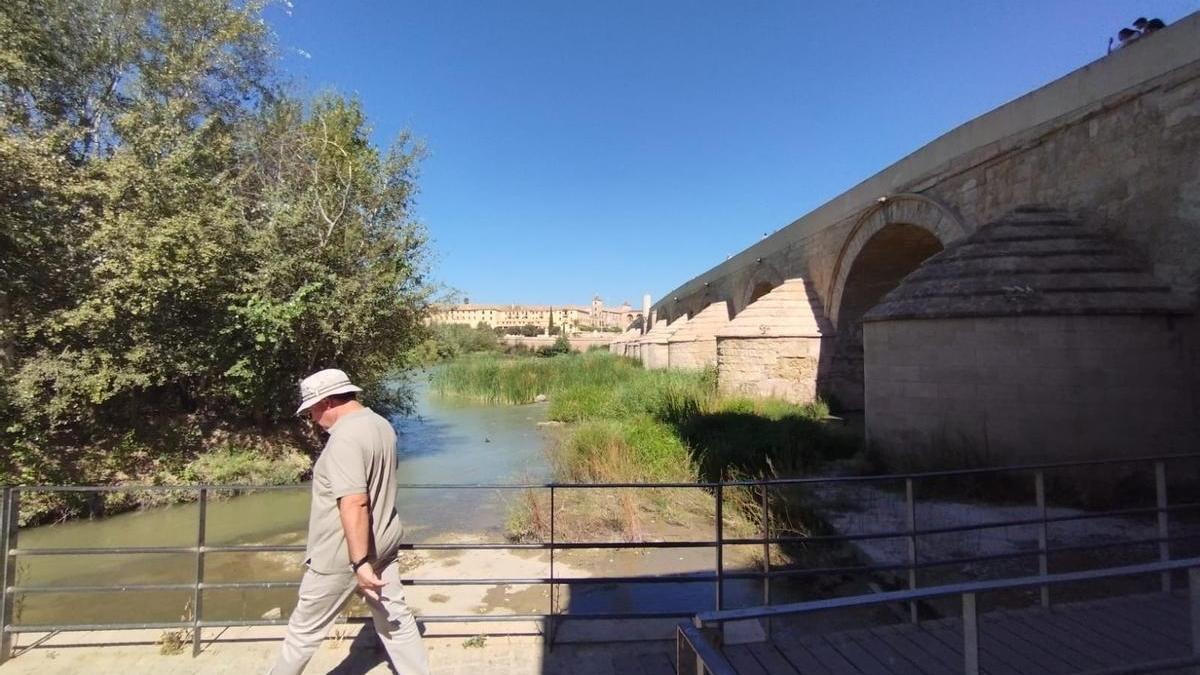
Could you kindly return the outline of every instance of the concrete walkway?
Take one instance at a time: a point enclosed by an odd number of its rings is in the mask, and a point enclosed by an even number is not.
[[[163,655],[156,643],[158,632],[136,631],[59,635],[30,650],[22,651],[0,669],[0,675],[72,675],[85,672],[94,675],[130,675],[148,673],[167,675],[247,675],[266,672],[276,657],[282,635],[282,628],[227,629],[213,634],[198,657],[192,658],[189,642],[183,654]],[[546,653],[541,637],[425,637],[433,673],[437,675],[523,675],[563,674],[592,675],[673,674],[674,641],[657,641],[556,645],[552,652]],[[391,673],[371,629],[349,626],[326,641],[306,670],[306,674],[375,675]]]

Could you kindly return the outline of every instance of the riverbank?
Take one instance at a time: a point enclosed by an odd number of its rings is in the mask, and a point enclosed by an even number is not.
[[[714,371],[644,370],[638,362],[599,351],[537,359],[479,354],[448,363],[433,374],[431,388],[440,395],[501,404],[522,404],[548,398],[548,420],[565,425],[549,456],[555,480],[565,483],[692,483],[747,477],[781,477],[805,474],[826,461],[851,458],[859,453],[858,441],[830,426],[828,408],[822,403],[800,406],[777,400],[718,396]],[[641,537],[648,517],[669,521],[710,520],[716,514],[712,496],[700,489],[645,489],[619,491],[566,490],[562,521],[571,534],[627,539]],[[509,523],[509,536],[520,541],[543,538],[549,526],[547,497],[530,494],[517,504]],[[729,526],[750,529],[757,508],[754,495],[728,489],[729,514],[745,516]],[[810,527],[799,518],[794,522],[775,524],[794,531],[807,532]]]
[[[311,471],[312,459],[302,448],[301,440],[294,430],[229,432],[221,430],[188,447],[165,452],[147,443],[125,442],[116,447],[97,447],[89,453],[93,460],[74,468],[69,480],[54,481],[53,475],[38,475],[14,482],[18,484],[37,484],[56,483],[79,485],[180,487],[180,489],[116,490],[94,493],[38,491],[22,491],[18,518],[20,527],[62,522],[83,518],[98,518],[127,512],[196,501],[198,493],[187,486],[205,484],[260,485],[285,485],[299,483]]]

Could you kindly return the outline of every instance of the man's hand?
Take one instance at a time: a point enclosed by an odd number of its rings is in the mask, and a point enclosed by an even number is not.
[[[385,585],[375,572],[372,565],[368,562],[359,566],[355,573],[356,578],[359,591],[367,598],[377,601],[379,600],[379,593]]]
[[[341,497],[338,501],[339,513],[347,544],[347,551],[352,562],[366,559],[371,549],[371,539],[369,501],[367,494],[352,494]],[[378,600],[383,584],[370,563],[363,563],[354,571],[359,591],[367,598]]]

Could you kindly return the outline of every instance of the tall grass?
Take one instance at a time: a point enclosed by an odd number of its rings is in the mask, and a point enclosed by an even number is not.
[[[830,412],[822,402],[801,406],[776,399],[724,398],[717,394],[715,371],[644,370],[638,362],[601,351],[539,359],[479,355],[454,361],[435,372],[432,385],[437,393],[495,403],[519,404],[532,402],[539,393],[550,398],[549,418],[576,424],[554,462],[558,479],[595,482],[711,480],[743,475],[794,475],[809,471],[817,462],[854,453],[856,445],[827,432],[824,421]]]
[[[600,352],[591,352],[586,354],[566,354],[549,358],[507,357],[491,354],[479,354],[461,358],[437,368],[433,373],[431,382],[434,390],[440,395],[466,398],[494,404],[507,404],[516,405],[532,403],[540,393],[554,399],[565,389],[573,387],[610,387],[628,379],[633,374],[642,372],[639,362]]]
[[[778,400],[718,396],[715,371],[644,370],[638,362],[601,351],[544,358],[510,358],[494,355],[479,355],[457,360],[437,370],[432,380],[436,393],[501,404],[529,404],[540,393],[549,397],[549,418],[572,424],[551,457],[556,480],[577,483],[676,483],[750,476],[785,476],[806,473],[823,460],[852,454],[857,446],[828,432],[825,426],[829,410],[823,403],[801,406]],[[607,503],[602,495],[589,490],[572,495],[578,522],[567,529],[616,529],[631,537],[640,532],[639,510],[655,510],[647,501],[700,514],[711,507],[711,499],[697,493],[666,499],[665,494],[646,494],[637,505],[628,491],[622,491],[617,502]],[[531,541],[545,534],[547,505],[532,493],[514,508],[509,525],[510,537]],[[727,490],[724,497],[740,512],[753,519],[759,501],[747,491]],[[782,531],[808,532],[809,525],[789,518],[775,524]],[[780,507],[775,514],[785,514],[793,509]]]

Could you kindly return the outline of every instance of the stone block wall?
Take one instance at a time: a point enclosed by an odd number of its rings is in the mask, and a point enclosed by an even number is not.
[[[643,357],[643,342],[639,340],[628,344],[625,355],[636,360],[642,361]]]
[[[866,322],[866,422],[868,441],[887,455],[919,465],[1005,464],[1147,455],[1195,450],[1197,441],[1197,378],[1187,333],[1194,330],[1194,320],[1160,316],[1030,316],[1018,317]]]
[[[823,355],[828,353],[826,345],[830,338],[804,337],[755,338],[751,337],[722,337],[717,339],[718,386],[721,394],[776,397],[800,404],[812,402],[818,394]]]
[[[706,339],[698,339],[681,341],[671,340],[668,344],[668,364],[670,368],[693,369],[702,369],[708,366],[716,364],[717,358],[716,337]]]
[[[668,345],[665,338],[659,340],[647,341],[642,344],[641,357],[644,367],[648,369],[661,369],[669,367],[669,356]]]

